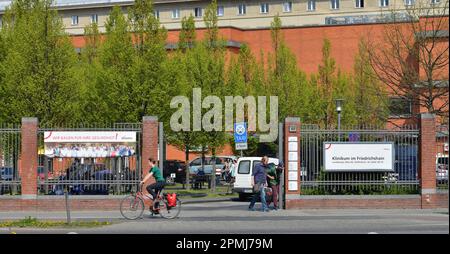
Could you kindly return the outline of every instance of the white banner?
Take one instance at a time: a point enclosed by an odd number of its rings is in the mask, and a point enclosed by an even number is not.
[[[77,131],[73,132],[67,131],[48,131],[44,133],[44,142],[47,143],[121,143],[123,142],[132,143],[136,142],[136,132],[105,131]]]
[[[105,132],[97,131],[81,131],[77,132],[61,131],[48,132],[44,132],[44,153],[47,157],[56,158],[96,158],[119,157],[126,157],[136,155],[136,132],[119,132],[109,131]]]
[[[332,142],[324,142],[324,171],[334,171],[338,172],[340,171],[367,172],[382,171],[380,172],[390,171],[394,171],[394,143],[380,143],[348,142],[344,143]]]

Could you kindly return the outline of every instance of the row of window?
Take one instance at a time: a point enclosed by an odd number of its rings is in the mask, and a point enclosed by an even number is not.
[[[246,4],[238,4],[237,9],[237,15],[245,15],[247,11]],[[283,12],[292,12],[293,3],[289,1],[282,4]],[[307,5],[307,11],[316,11],[316,0],[308,0]],[[260,13],[264,14],[269,13],[269,3],[260,3]],[[340,0],[330,0],[330,9],[336,10],[340,8]],[[203,16],[203,8],[197,6],[194,10],[194,17],[199,18]],[[176,8],[177,9],[172,9],[171,16],[172,19],[180,19],[180,9]],[[365,0],[355,0],[355,8],[364,8],[365,4]],[[389,7],[389,0],[379,0],[379,7]],[[224,16],[224,6],[218,6],[217,11],[217,16]],[[93,13],[90,17],[91,23],[98,23],[98,15]],[[77,15],[73,15],[71,25],[78,25],[79,20]],[[415,0],[404,0],[405,6],[410,6],[415,4]],[[154,15],[158,18],[160,17],[159,10],[155,10]],[[434,4],[440,3],[441,0],[431,0],[431,3]]]

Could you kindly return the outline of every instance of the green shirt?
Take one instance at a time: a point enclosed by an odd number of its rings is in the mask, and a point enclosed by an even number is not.
[[[268,176],[274,177],[274,179],[268,179],[269,186],[277,185],[279,184],[279,180],[275,165],[272,165],[268,167],[266,172]]]
[[[157,182],[162,181],[164,182],[165,181],[160,170],[157,166],[155,166],[149,170],[149,173],[153,173],[153,175],[155,179]]]

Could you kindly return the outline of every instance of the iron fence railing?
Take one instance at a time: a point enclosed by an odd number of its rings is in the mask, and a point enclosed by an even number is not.
[[[0,123],[0,195],[11,195],[20,194],[21,188],[21,183],[19,175],[19,159],[21,143],[21,134],[20,125],[12,124],[4,124]]]
[[[379,129],[373,126],[368,126],[353,128],[343,128],[342,130],[332,129],[321,129],[313,125],[303,125],[301,132],[300,153],[301,169],[300,171],[302,194],[372,194],[376,193],[385,194],[416,193],[419,187],[418,168],[418,156],[419,132],[416,126],[406,126],[402,128],[392,129]],[[393,142],[395,151],[395,172],[325,172],[323,162],[323,143],[326,142]]]
[[[439,125],[436,129],[436,145],[437,145],[436,149],[437,153],[436,160],[436,186],[439,191],[446,190],[448,191],[449,187],[448,183],[449,161],[449,130],[448,125]]]
[[[119,195],[136,191],[137,186],[141,179],[142,174],[141,163],[142,131],[142,123],[115,123],[113,124],[78,124],[62,126],[54,126],[44,125],[40,126],[38,133],[39,155],[39,165],[41,172],[38,176],[38,193],[45,195],[63,195],[66,190],[73,195],[102,195],[117,194]],[[95,158],[84,157],[82,158],[65,158],[49,157],[44,154],[44,131],[119,131],[136,132],[136,143],[134,153],[122,156]]]

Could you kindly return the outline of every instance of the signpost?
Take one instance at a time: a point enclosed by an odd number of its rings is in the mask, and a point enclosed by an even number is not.
[[[242,123],[235,123],[234,126],[234,133],[235,149],[241,151],[241,157],[243,156],[242,154],[242,150],[246,150],[248,149],[247,138],[247,124],[244,122],[240,122]]]

